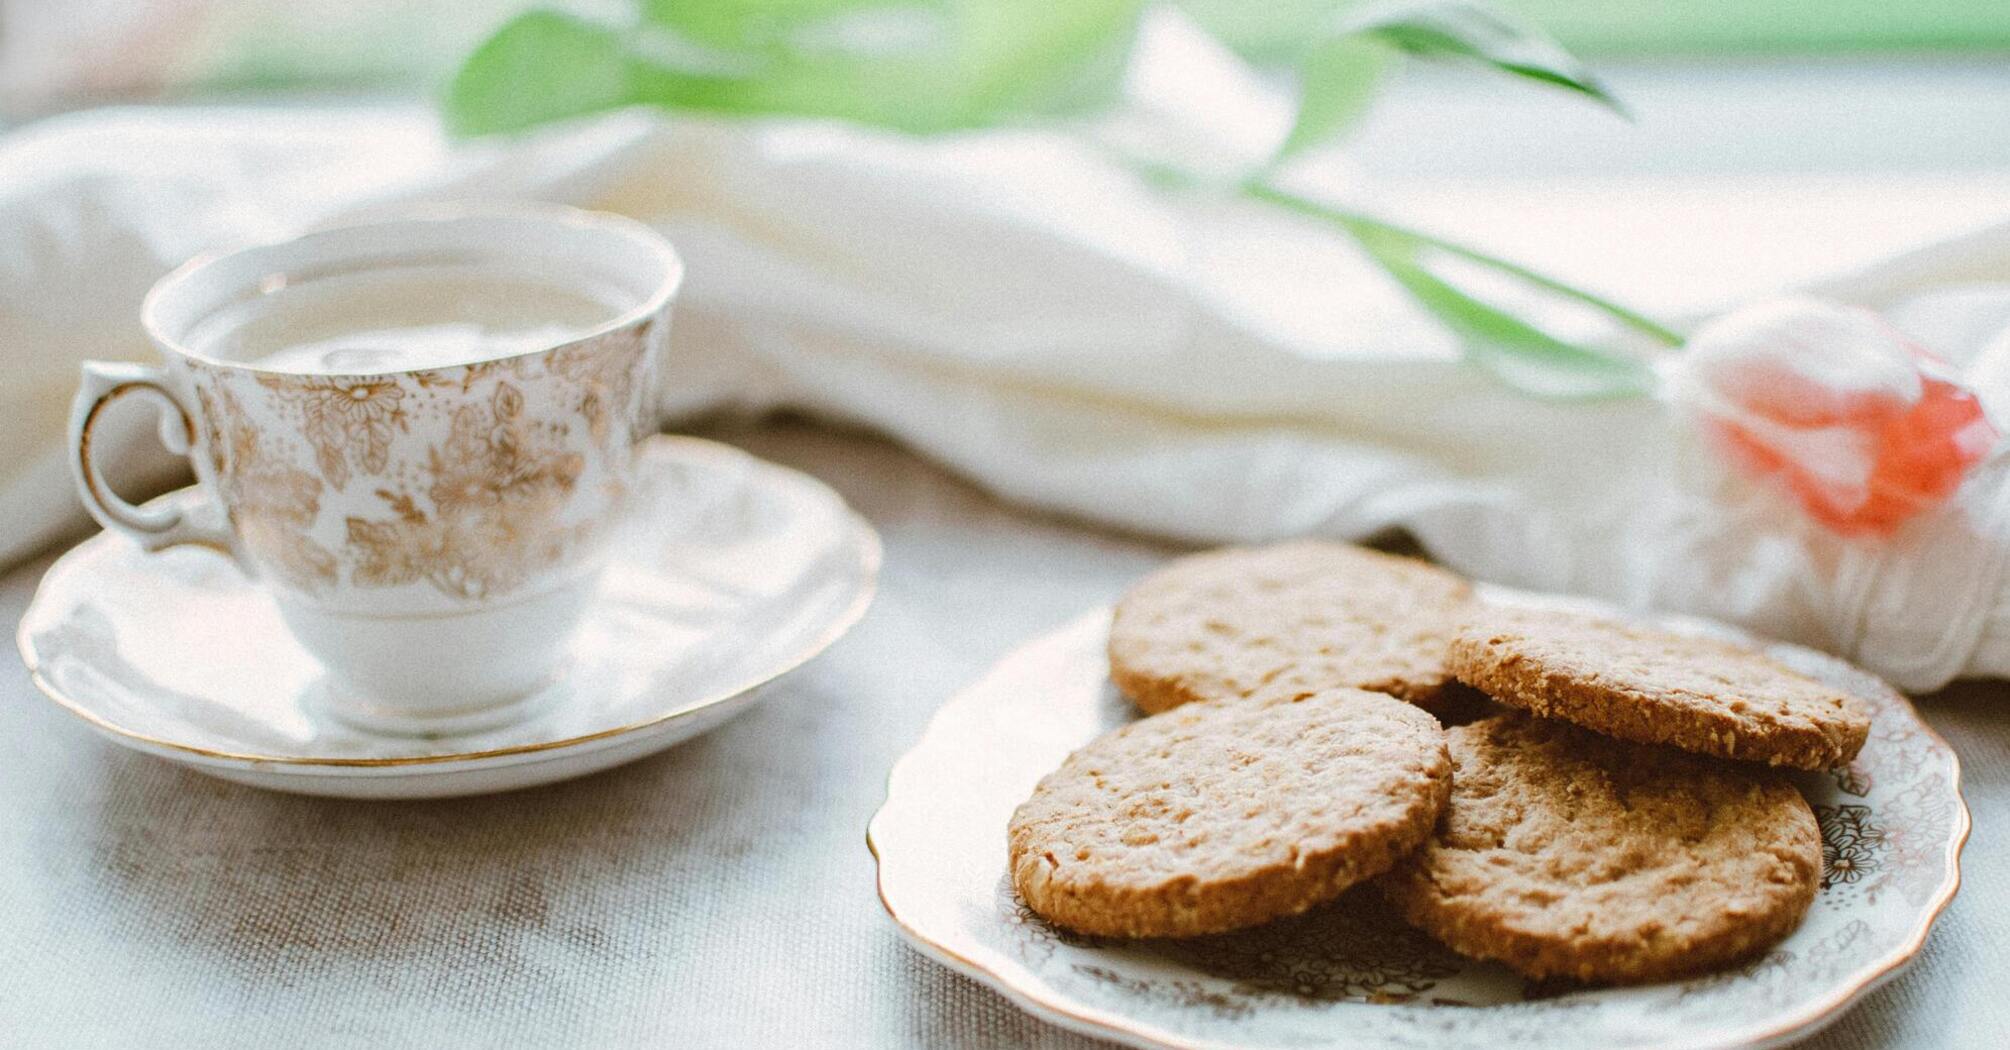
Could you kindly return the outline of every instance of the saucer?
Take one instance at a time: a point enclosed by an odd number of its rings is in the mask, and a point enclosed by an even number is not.
[[[655,753],[711,729],[750,707],[767,684],[822,652],[858,620],[872,599],[881,558],[878,537],[833,491],[809,477],[713,441],[659,435],[642,445],[631,514],[617,530],[612,561],[569,654],[569,671],[526,719],[498,729],[432,737],[378,735],[331,719],[319,711],[326,674],[289,634],[272,599],[224,555],[197,547],[146,553],[124,536],[104,532],[59,558],[48,571],[18,629],[19,651],[40,690],[115,742],[222,778],[274,790],[343,797],[420,798],[502,791],[580,776]],[[199,496],[190,488],[156,502],[191,503]]]

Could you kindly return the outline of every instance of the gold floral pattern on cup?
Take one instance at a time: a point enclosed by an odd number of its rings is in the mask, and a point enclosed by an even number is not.
[[[319,515],[324,484],[320,477],[296,467],[285,457],[271,452],[229,385],[196,386],[204,424],[207,460],[216,477],[226,480],[238,498],[228,509],[241,543],[293,586],[312,592],[324,590],[335,582],[339,571],[336,556],[308,534]]]
[[[258,372],[193,364],[189,376],[202,411],[206,458],[242,544],[293,588],[321,594],[335,585],[380,589],[423,583],[449,598],[483,601],[507,595],[535,574],[567,561],[582,546],[592,543],[621,500],[626,463],[635,442],[653,427],[645,408],[653,381],[646,325],[638,325],[541,353],[420,372],[349,377]],[[317,538],[325,492],[370,492],[381,510],[343,515],[336,539]],[[605,467],[593,514],[576,514],[575,496],[589,474],[589,455]],[[541,394],[558,415],[526,413],[527,389],[534,395]],[[318,472],[296,465],[304,448]],[[296,437],[299,448],[274,447]]]

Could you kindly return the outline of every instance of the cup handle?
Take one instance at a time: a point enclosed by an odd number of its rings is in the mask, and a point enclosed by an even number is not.
[[[162,368],[140,364],[85,361],[82,367],[82,381],[72,406],[69,428],[72,472],[78,492],[88,512],[105,528],[127,534],[150,552],[181,544],[197,544],[235,555],[234,538],[214,500],[190,513],[169,506],[136,507],[111,490],[93,459],[92,433],[102,411],[127,394],[150,395],[162,411],[158,434],[170,452],[192,457],[196,443],[196,416]]]

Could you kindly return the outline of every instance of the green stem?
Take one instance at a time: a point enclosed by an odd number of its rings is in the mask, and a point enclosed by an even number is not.
[[[1249,198],[1338,225],[1366,245],[1376,240],[1395,238],[1418,243],[1518,279],[1556,295],[1594,309],[1667,347],[1678,347],[1685,341],[1679,334],[1644,315],[1591,293],[1508,261],[1422,232],[1391,224],[1360,213],[1335,208],[1281,189],[1260,176],[1241,184],[1241,192]]]

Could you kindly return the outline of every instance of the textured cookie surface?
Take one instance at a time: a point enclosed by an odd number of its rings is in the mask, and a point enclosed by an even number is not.
[[[1109,642],[1112,678],[1143,711],[1164,711],[1188,702],[1245,697],[1270,686],[1312,689],[1345,686],[1381,691],[1429,708],[1437,705],[1450,678],[1444,664],[1449,642],[1472,591],[1463,578],[1425,563],[1337,543],[1301,541],[1260,548],[1227,549],[1182,558],[1140,581],[1116,606]]]
[[[1431,840],[1380,881],[1385,894],[1407,919],[1464,955],[1500,961],[1526,975],[1605,983],[1639,983],[1706,971],[1755,953],[1791,932],[1813,899],[1821,871],[1820,835],[1815,817],[1798,791],[1774,770],[1733,765],[1660,747],[1629,744],[1517,712],[1451,729],[1454,790]]]
[[[1631,741],[1666,744],[1703,754],[1805,769],[1825,769],[1845,764],[1859,752],[1869,731],[1869,716],[1856,700],[1743,647],[1713,639],[1690,637],[1563,612],[1477,607],[1473,619],[1453,640],[1447,662],[1457,678],[1506,704]]]
[[[1015,812],[1009,825],[1009,858],[1014,886],[1030,909],[1055,923],[1084,933],[1124,937],[1187,936],[1231,930],[1302,912],[1385,870],[1427,837],[1450,787],[1444,732],[1427,712],[1382,694],[1337,689],[1227,703],[1193,704],[1123,726],[1073,753]]]

